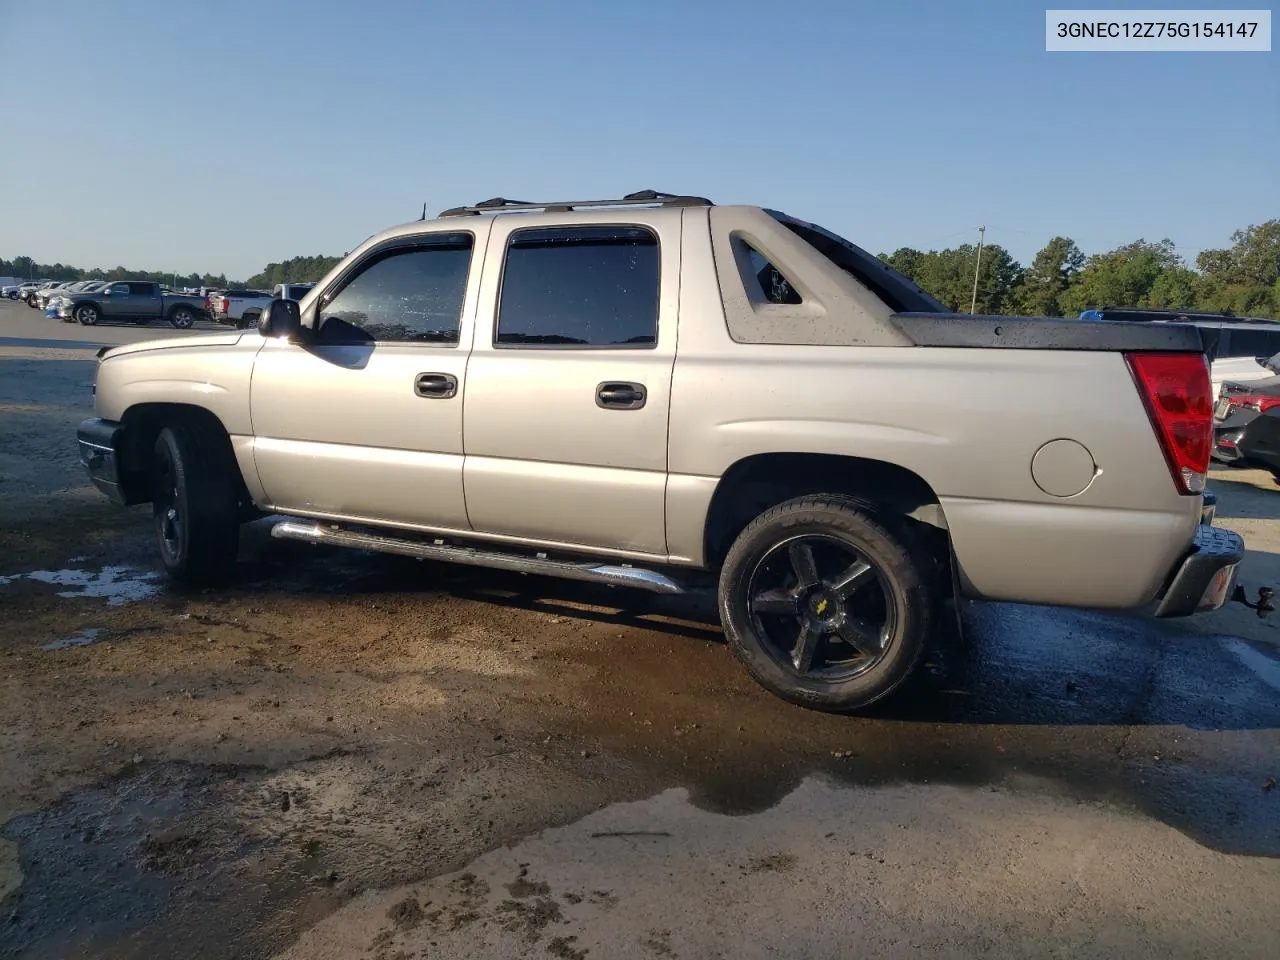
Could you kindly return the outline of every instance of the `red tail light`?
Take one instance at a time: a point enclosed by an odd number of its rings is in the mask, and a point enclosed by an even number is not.
[[[1234,407],[1250,408],[1263,413],[1280,405],[1280,397],[1268,396],[1249,393],[1230,393],[1224,390],[1223,396],[1228,402],[1228,412]]]
[[[226,296],[220,298],[220,304],[219,311],[224,314],[229,313],[229,300]]]
[[[1148,353],[1129,353],[1126,357],[1169,466],[1176,487],[1182,494],[1198,494],[1204,490],[1212,443],[1212,392],[1207,361],[1202,354]]]

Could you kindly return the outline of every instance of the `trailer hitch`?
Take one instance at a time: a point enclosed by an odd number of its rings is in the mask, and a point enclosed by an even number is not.
[[[1237,584],[1230,598],[1234,602],[1238,602],[1256,611],[1259,618],[1264,618],[1275,609],[1273,602],[1274,592],[1271,587],[1262,587],[1258,589],[1258,599],[1256,603],[1250,602],[1246,588],[1241,584]]]

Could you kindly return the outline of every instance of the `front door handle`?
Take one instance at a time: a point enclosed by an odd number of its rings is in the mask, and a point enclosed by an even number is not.
[[[457,379],[454,375],[439,373],[419,373],[415,379],[414,384],[415,394],[419,397],[428,398],[447,399],[456,396],[458,383]]]
[[[647,391],[643,384],[631,382],[605,382],[597,385],[596,396],[596,402],[599,407],[607,409],[639,409],[644,406],[647,396]]]

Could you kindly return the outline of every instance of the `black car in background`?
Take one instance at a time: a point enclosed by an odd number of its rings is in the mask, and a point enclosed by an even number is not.
[[[1214,458],[1225,463],[1260,467],[1269,470],[1280,480],[1280,375],[1261,380],[1243,383],[1225,381],[1214,413]]]
[[[1268,469],[1280,483],[1280,406],[1275,406],[1256,416],[1242,432],[1237,442],[1237,448],[1243,461],[1247,464]]]

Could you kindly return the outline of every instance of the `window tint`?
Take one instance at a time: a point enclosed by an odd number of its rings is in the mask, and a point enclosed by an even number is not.
[[[320,339],[329,342],[352,341],[458,343],[460,319],[471,258],[472,240],[469,234],[448,235],[411,248],[394,250],[366,266],[320,309]]]
[[[752,276],[761,296],[768,302],[776,304],[800,304],[803,299],[781,272],[761,253],[749,244],[742,240],[747,250]],[[751,282],[752,278],[744,278],[747,282]]]
[[[128,284],[128,292],[134,295],[152,295],[155,289],[154,284],[142,282],[132,282]]]
[[[528,229],[511,235],[504,269],[495,342],[500,345],[655,346],[659,303],[659,250],[656,236],[646,229],[629,227]]]

